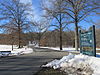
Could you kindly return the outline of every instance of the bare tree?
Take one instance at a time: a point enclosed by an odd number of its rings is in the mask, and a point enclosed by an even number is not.
[[[31,9],[30,8],[31,4],[29,3],[25,4],[20,2],[20,0],[5,0],[1,2],[0,5],[1,5],[0,12],[3,18],[4,16],[5,20],[4,24],[1,25],[2,29],[3,27],[5,31],[6,30],[8,32],[12,32],[12,31],[17,33],[18,35],[18,45],[20,49],[21,45],[21,38],[22,40],[21,34],[26,30],[29,28],[29,22],[28,18],[27,18],[30,13]]]
[[[98,0],[65,0],[65,4],[63,5],[64,9],[63,7],[64,11],[64,13],[65,13],[71,17],[75,24],[75,47],[77,51],[78,49],[78,25],[79,27],[78,23],[88,16],[90,16],[88,15],[100,8],[100,4]]]
[[[42,18],[41,21],[37,21],[33,23],[34,28],[35,26],[35,31],[37,34],[39,46],[40,48],[41,42],[40,44],[41,40],[41,39],[47,30],[48,30],[49,26],[47,19],[46,21],[45,18]]]
[[[60,36],[59,34],[60,44],[60,50],[62,50],[62,33],[64,29],[65,29],[68,24],[73,23],[69,21],[68,20],[67,14],[66,16],[63,12],[62,14],[63,8],[62,6],[64,5],[64,1],[62,0],[51,0],[53,1],[48,0],[48,1],[50,4],[50,5],[49,7],[47,3],[47,6],[46,3],[42,4],[43,9],[47,12],[46,13],[44,17],[49,18],[51,21],[51,26],[50,24],[51,28],[53,25],[57,31],[58,29]],[[50,6],[51,6],[51,7],[50,8]]]

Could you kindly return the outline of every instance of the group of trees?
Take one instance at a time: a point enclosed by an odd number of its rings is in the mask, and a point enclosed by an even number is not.
[[[99,3],[100,1],[96,0],[48,0],[49,4],[53,7],[48,6],[48,4],[46,5],[42,4],[44,5],[43,9],[45,10],[47,14],[46,14],[47,16],[45,17],[50,17],[48,18],[52,20],[53,22],[53,20],[57,23],[52,22],[54,23],[50,26],[54,25],[53,26],[57,27],[58,31],[59,29],[60,37],[60,50],[62,50],[62,34],[63,30],[66,26],[67,25],[71,23],[74,23],[75,27],[75,47],[77,51],[78,49],[79,44],[78,46],[79,38],[78,40],[79,36],[78,32],[79,30],[79,24],[78,26],[79,22],[81,22],[83,20],[92,13],[96,13],[98,10],[99,8],[100,10],[100,5]],[[44,2],[45,4],[45,1]]]
[[[0,2],[0,12],[1,18],[4,18],[0,20],[3,20],[3,24],[0,25],[1,28],[7,32],[5,33],[8,33],[12,35],[12,40],[15,39],[15,36],[17,40],[18,38],[18,43],[19,49],[21,47],[21,43],[22,35],[23,31],[24,31],[30,27],[29,24],[29,20],[28,22],[27,16],[31,14],[28,12],[32,10],[30,8],[31,4],[30,3],[24,4],[19,1],[21,0],[4,0]],[[12,43],[13,45],[13,42]]]
[[[43,31],[42,35],[43,34],[40,41],[40,46],[55,47],[59,47],[60,43],[59,36],[59,32],[56,30],[52,30],[54,31],[47,31],[44,33]],[[62,39],[62,43],[63,47],[75,47],[75,40],[74,36],[75,38],[74,31],[63,31],[62,34],[63,38]],[[21,41],[21,45],[28,45],[29,41],[33,43],[33,41],[34,41],[38,42],[39,38],[38,40],[39,36],[37,35],[40,35],[36,32],[28,32],[30,33],[25,33],[21,36],[25,37],[21,39],[22,43]],[[12,41],[11,36],[10,34],[0,34],[0,44],[9,44],[7,45],[12,44],[13,39]],[[100,35],[99,37],[100,32],[100,28],[97,28],[96,31],[96,41],[97,47],[100,47]],[[14,43],[15,45],[18,44],[18,39],[14,39]]]
[[[42,46],[53,47],[59,47],[60,46],[60,42],[59,38],[60,34],[59,34],[58,30],[54,30],[52,31],[48,31],[44,34],[44,38],[43,36],[41,40],[41,44]],[[62,33],[63,38],[62,36],[62,46],[65,47],[75,47],[74,44],[74,32],[72,31],[66,31],[68,32],[64,31]]]
[[[43,34],[42,38],[41,39],[41,40],[37,39],[41,36],[37,36],[39,35],[38,32],[33,32],[25,33],[21,36],[25,37],[20,40],[22,41],[21,45],[28,45],[30,40],[30,44],[31,43],[35,42],[33,41],[38,42],[38,40],[40,41],[39,45],[40,43],[40,46],[55,47],[59,47],[60,43],[59,38],[59,32],[56,30],[53,31],[46,31],[44,34],[44,32],[40,34]],[[63,47],[74,47],[74,32],[73,31],[69,31],[67,32],[63,32],[62,35],[63,35],[62,42]],[[6,45],[12,44],[11,35],[9,34],[0,34],[0,44],[8,44]],[[19,39],[14,39],[15,42],[14,43],[15,45],[19,43],[17,42],[18,40]]]
[[[26,34],[24,32],[30,31],[32,29],[36,31],[33,33],[28,33],[29,37],[32,37],[33,40],[37,40],[39,41],[39,45],[45,41],[42,39],[45,39],[47,43],[44,45],[48,45],[52,46],[50,42],[51,42],[50,39],[55,41],[55,43],[52,43],[56,46],[60,45],[60,50],[62,50],[62,46],[64,45],[68,45],[64,42],[66,42],[72,45],[74,40],[75,40],[75,47],[77,51],[78,49],[78,40],[79,34],[78,36],[79,27],[79,23],[92,13],[97,13],[100,6],[99,0],[41,0],[41,7],[44,12],[45,10],[45,14],[41,16],[44,18],[40,21],[34,21],[29,19],[29,16],[35,16],[29,12],[33,12],[32,8],[31,10],[32,4],[30,3],[23,3],[19,0],[2,0],[0,3],[0,21],[3,21],[0,24],[0,28],[10,35],[12,42],[12,46],[17,39],[17,43],[20,49],[21,45],[23,45],[22,42],[26,40],[25,37]],[[71,24],[73,25],[74,23],[75,27],[75,34],[74,36],[72,31],[72,33],[68,32],[69,33],[65,32],[69,30],[67,30],[68,25],[72,25]],[[48,29],[48,28],[54,28],[54,30],[49,32]],[[67,38],[71,40],[64,40],[64,38]],[[49,33],[53,35],[46,36],[49,34]],[[34,35],[35,37],[35,38],[33,37]],[[43,36],[44,34],[44,38]],[[28,36],[27,37],[28,39]],[[73,38],[74,37],[76,38]]]

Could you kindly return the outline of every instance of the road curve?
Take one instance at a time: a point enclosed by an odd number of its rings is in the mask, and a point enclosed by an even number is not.
[[[35,49],[35,52],[31,53],[32,54],[17,56],[4,58],[0,58],[0,75],[33,75],[41,69],[40,66],[44,64],[45,64],[45,63],[57,58],[60,58],[65,55],[68,55],[68,52],[63,52],[55,51],[48,49],[40,49],[39,48]]]

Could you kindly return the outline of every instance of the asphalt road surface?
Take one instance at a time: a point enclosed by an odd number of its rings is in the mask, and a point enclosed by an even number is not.
[[[41,69],[41,65],[45,64],[45,63],[57,58],[60,58],[65,55],[68,55],[68,52],[63,52],[55,51],[48,49],[40,49],[38,48],[34,50],[36,51],[32,53],[27,55],[23,55],[10,57],[0,58],[0,75],[33,75]]]

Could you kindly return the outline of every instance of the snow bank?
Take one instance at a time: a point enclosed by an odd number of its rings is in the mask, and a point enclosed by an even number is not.
[[[11,51],[12,49],[12,45],[0,45],[0,51]],[[18,46],[14,45],[14,49],[17,49],[17,47]]]
[[[93,74],[91,75],[100,75],[100,58],[98,58],[90,56],[80,54],[78,55],[69,54],[68,56],[64,56],[63,58],[59,60],[55,60],[51,62],[48,63],[48,64],[41,66],[44,67],[53,67],[54,69],[58,69],[59,68],[67,73],[68,72],[73,71],[73,73],[77,72],[78,71],[77,75],[78,74],[81,75],[79,73],[81,70],[81,74],[89,75]]]
[[[0,56],[11,56],[15,55],[28,54],[33,52],[33,49],[31,48],[27,48],[29,47],[25,46],[22,48],[18,49],[16,45],[14,45],[14,50],[12,52],[12,46],[10,45],[0,45],[0,51],[11,51],[11,53],[9,54],[5,53],[1,54],[3,53],[0,53]]]
[[[62,51],[74,52],[79,53],[79,51],[76,51],[75,48],[67,47],[69,48],[63,48],[63,50],[61,50]],[[39,47],[42,48],[46,48],[54,50],[56,50],[60,51],[60,50],[60,48],[58,47]]]
[[[21,49],[16,49],[12,51],[11,50],[12,55],[17,55],[24,54],[28,54],[33,52],[33,49],[29,48],[19,48]]]

